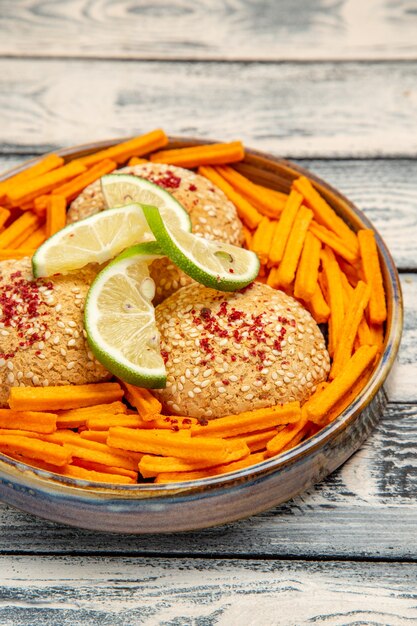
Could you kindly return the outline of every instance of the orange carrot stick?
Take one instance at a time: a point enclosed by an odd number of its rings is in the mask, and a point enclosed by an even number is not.
[[[167,456],[174,456],[189,460],[212,460],[220,463],[227,461],[229,453],[238,447],[242,452],[242,457],[247,454],[247,447],[240,444],[236,444],[219,439],[211,438],[197,438],[185,437],[185,431],[175,433],[166,431],[146,430],[136,430],[120,427],[114,427],[109,430],[108,444],[113,447],[151,454]]]
[[[313,214],[311,210],[301,206],[294,221],[290,234],[288,238],[283,257],[278,268],[278,272],[276,275],[276,283],[271,286],[278,287],[288,288],[294,279],[304,242]],[[272,255],[272,247],[271,249],[271,257]]]
[[[64,196],[67,202],[69,202],[79,195],[87,186],[99,179],[103,176],[112,172],[117,166],[116,162],[109,159],[104,160],[99,162],[82,174],[73,179],[52,191],[52,194]]]
[[[344,241],[346,245],[354,251],[358,253],[358,244],[356,235],[342,219],[337,214],[334,210],[315,189],[310,181],[303,176],[293,181],[293,188],[301,193],[307,206],[312,209],[316,220],[327,228],[335,233]]]
[[[85,424],[88,418],[97,415],[102,416],[108,414],[112,415],[127,412],[127,407],[123,402],[118,401],[107,404],[103,404],[95,405],[83,408],[71,409],[57,412],[57,424],[58,428],[77,428]]]
[[[289,196],[276,227],[271,246],[270,257],[270,261],[272,265],[278,265],[283,257],[285,249],[293,224],[302,201],[302,197],[297,191],[292,191]]]
[[[141,165],[149,162],[148,159],[135,157],[132,157],[128,162],[128,164],[126,165],[130,166]]]
[[[106,444],[107,442],[108,435],[108,431],[95,431],[85,430],[79,433],[81,438],[86,440],[93,441],[100,443]]]
[[[141,418],[145,420],[149,420],[153,419],[153,416],[161,414],[162,409],[162,405],[149,390],[133,386],[128,383],[121,381],[122,385],[125,390],[125,395],[126,399],[132,406],[136,408],[139,413]]]
[[[11,211],[5,208],[1,207],[0,208],[0,229],[3,228],[4,225],[10,217],[11,215]]]
[[[243,160],[245,155],[244,147],[240,141],[234,141],[236,142],[211,144],[169,150],[165,150],[155,153],[150,156],[150,161],[156,163],[166,163],[176,166],[188,168],[198,167],[202,165],[211,165],[233,163]]]
[[[307,305],[313,317],[317,324],[327,323],[330,315],[330,308],[325,300],[319,283],[317,283],[316,288],[312,297]]]
[[[6,196],[9,190],[13,187],[40,176],[60,167],[64,164],[64,159],[55,154],[50,154],[43,158],[33,165],[27,168],[21,172],[15,175],[10,177],[4,181],[0,182],[0,199]]]
[[[28,457],[46,462],[52,465],[60,466],[68,464],[72,457],[71,452],[60,445],[43,441],[38,439],[27,437],[22,437],[11,435],[0,435],[0,451],[7,453],[8,450]]]
[[[386,300],[380,263],[374,234],[372,230],[367,229],[358,231],[358,236],[362,261],[362,266],[365,279],[371,289],[371,294],[368,307],[369,319],[372,324],[381,324],[386,320],[387,316]]]
[[[304,243],[294,285],[294,293],[295,297],[306,301],[310,301],[316,291],[320,261],[321,241],[310,232],[307,232]]]
[[[126,469],[112,466],[104,465],[96,462],[90,461],[84,459],[80,459],[74,458],[71,465],[98,472],[102,472],[106,474],[112,474],[129,477],[131,479],[136,483],[138,479],[138,472],[136,471]]]
[[[215,168],[218,173],[240,194],[244,197],[264,215],[273,219],[276,219],[282,211],[286,203],[287,195],[279,192],[275,192],[259,185],[257,185],[231,167],[225,166],[220,166]]]
[[[319,424],[325,419],[328,412],[334,407],[362,376],[365,371],[373,362],[378,351],[377,346],[361,346],[351,357],[342,372],[334,378],[332,382],[315,398],[308,402],[306,409],[307,416],[312,421]]]
[[[137,481],[133,478],[127,476],[123,476],[119,474],[113,474],[91,470],[71,464],[66,466],[62,472],[62,475],[73,478],[84,480],[90,482],[99,482],[115,484],[135,484]]]
[[[353,265],[358,259],[358,250],[353,250],[347,246],[341,238],[325,227],[319,224],[313,220],[310,225],[310,231],[322,242],[327,245],[338,255]]]
[[[276,221],[272,221],[267,217],[263,217],[253,235],[251,246],[251,250],[257,254],[260,260],[261,264],[265,265],[268,261],[273,238],[277,222]]]
[[[120,450],[115,450],[107,445],[81,438],[78,434],[71,431],[58,431],[50,435],[41,435],[42,440],[52,443],[57,443],[64,446],[71,451],[73,457],[79,459],[100,463],[104,465],[124,468],[129,470],[136,471],[138,459],[131,454],[127,455]]]
[[[244,197],[237,193],[234,189],[213,167],[207,166],[202,166],[198,169],[198,173],[208,179],[222,191],[235,206],[239,216],[248,227],[253,229],[260,223],[262,216],[254,206],[247,201]]]
[[[111,147],[78,159],[78,161],[88,167],[106,159],[110,159],[119,164],[123,163],[129,158],[133,156],[141,156],[165,146],[168,142],[168,138],[162,129],[158,129],[134,138]]]
[[[0,249],[0,260],[15,259],[20,259],[26,257],[31,257],[36,249],[18,248],[20,249],[10,248]]]
[[[64,196],[56,195],[51,195],[47,206],[46,217],[46,231],[48,237],[54,234],[63,228],[66,223],[66,200]]]
[[[330,313],[331,321],[329,343],[329,352],[332,356],[336,347],[340,339],[343,329],[344,310],[343,289],[340,268],[331,249],[325,246],[321,253],[323,271],[327,286],[331,315]]]
[[[36,215],[29,213],[23,214],[17,219],[0,234],[0,248],[4,249],[7,248],[18,247],[18,241],[22,234],[28,232],[28,236],[40,226],[40,220]]]
[[[8,428],[26,430],[41,433],[52,433],[56,431],[56,424],[57,418],[56,414],[51,413],[27,411],[19,412],[8,409],[0,409],[0,428]]]
[[[191,429],[192,436],[197,436],[201,435],[215,437],[230,437],[243,434],[266,429],[282,424],[292,423],[300,419],[301,414],[299,402],[292,402],[284,404],[245,412],[236,415],[232,415],[209,421],[206,425],[193,426]]]
[[[217,463],[211,459],[205,458],[205,459],[189,461],[175,457],[147,455],[145,453],[139,463],[139,473],[145,478],[154,477],[161,473],[170,472],[183,472],[199,470],[215,466]],[[249,456],[249,448],[245,447],[245,443],[240,442],[242,448],[237,448],[229,453],[226,463],[230,463],[242,459],[242,450],[245,450],[246,456]]]
[[[251,249],[251,245],[253,237],[253,235],[252,231],[248,229],[244,224],[243,227],[243,234],[246,248],[249,249]]]
[[[114,414],[108,414],[104,415],[93,415],[87,419],[86,424],[88,429],[96,431],[105,430],[103,431],[108,431],[110,427],[117,426],[121,426],[131,428],[138,428],[143,424],[143,419],[138,415]]]
[[[256,432],[252,434],[235,436],[230,439],[236,441],[238,440],[244,442],[248,447],[251,453],[260,451],[265,449],[267,442],[271,440],[271,439],[286,426],[282,425],[275,428],[269,429],[264,431]]]
[[[201,470],[186,472],[169,472],[158,474],[154,482],[157,484],[190,481],[237,471],[261,462],[265,459],[264,452],[252,454],[243,459],[230,463],[218,465],[218,466]]]
[[[334,378],[343,370],[350,358],[353,350],[354,341],[358,331],[359,326],[370,297],[370,290],[367,284],[360,280],[353,292],[343,320],[343,332],[335,348],[334,358],[330,374],[330,378]]]
[[[382,350],[384,339],[384,332],[382,324],[371,324],[369,327],[371,338],[371,344],[377,346],[379,352],[383,351]]]
[[[306,424],[306,419],[301,419],[296,423],[288,425],[272,438],[267,444],[267,456],[274,456],[278,454],[283,451],[304,428]]]
[[[31,249],[36,250],[46,239],[46,228],[44,224],[34,231],[20,244],[19,249]]]
[[[66,165],[45,174],[34,179],[12,188],[8,193],[8,197],[12,205],[17,206],[20,204],[28,202],[40,195],[47,193],[63,182],[75,177],[85,171],[86,167],[78,161],[72,161]]]
[[[55,387],[14,387],[10,388],[9,403],[10,408],[17,410],[60,410],[74,408],[79,408],[104,403],[108,403],[120,400],[123,396],[123,391],[118,383],[95,383],[97,384],[75,385],[71,385]]]

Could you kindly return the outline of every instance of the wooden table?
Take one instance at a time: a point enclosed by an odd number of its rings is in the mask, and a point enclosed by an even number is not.
[[[37,0],[0,3],[0,167],[6,169],[47,150],[91,140],[135,134],[161,125],[169,133],[226,139],[241,138],[250,146],[295,159],[337,187],[363,209],[386,239],[400,271],[405,301],[405,330],[398,363],[385,388],[390,401],[378,427],[360,451],[328,479],[291,502],[248,520],[214,529],[175,536],[114,536],[73,529],[40,520],[0,504],[0,624],[108,624],[221,625],[318,624],[411,624],[417,620],[416,560],[417,556],[417,254],[417,8],[412,0],[326,0],[200,1],[150,2],[62,0],[48,3]]]

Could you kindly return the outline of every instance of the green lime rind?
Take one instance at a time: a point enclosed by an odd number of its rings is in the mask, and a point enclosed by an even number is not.
[[[141,204],[149,226],[162,250],[179,268],[196,281],[208,287],[221,291],[231,292],[243,288],[252,282],[259,275],[260,261],[256,254],[250,251],[228,244],[206,240],[189,233],[181,233],[182,244],[178,243],[175,231],[169,231],[158,209],[154,206]],[[200,246],[200,258],[196,259],[191,252],[195,246]],[[214,272],[212,267],[217,266]],[[244,269],[240,271],[240,266]],[[236,263],[238,259],[240,264]]]
[[[134,202],[156,206],[164,212],[169,213],[176,218],[177,227],[190,232],[192,228],[191,220],[189,214],[181,204],[173,195],[163,188],[147,179],[131,174],[113,173],[101,177],[101,188],[107,208],[113,208]]]
[[[159,335],[156,328],[154,308],[149,297],[144,298],[134,280],[135,271],[144,279],[149,278],[148,266],[154,260],[164,256],[156,242],[146,242],[127,249],[98,274],[91,286],[85,303],[84,322],[88,343],[96,359],[110,372],[119,378],[133,385],[148,388],[164,388],[166,384],[166,372],[164,363],[159,351]],[[134,291],[134,297],[128,301],[140,303],[136,310],[134,305],[127,310],[123,308],[123,301],[117,301],[114,311],[108,310],[103,314],[98,304],[100,295],[112,279],[118,278]],[[152,366],[144,366],[126,357],[126,348],[135,353],[140,349],[151,358]],[[110,328],[114,330],[116,338],[120,338],[120,330],[129,326],[129,331],[118,346],[112,345],[100,330],[100,323],[108,335]],[[135,344],[135,336],[141,336],[144,342]],[[152,340],[151,350],[147,348],[149,336]]]

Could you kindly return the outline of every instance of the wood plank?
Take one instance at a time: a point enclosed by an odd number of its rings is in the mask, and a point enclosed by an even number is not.
[[[99,1],[89,4],[82,0],[62,0],[58,3],[45,3],[38,0],[28,0],[18,3],[3,3],[0,27],[0,55],[74,56],[127,59],[192,59],[210,60],[233,59],[238,60],[341,59],[408,59],[417,57],[417,48],[415,36],[416,13],[409,1],[403,0],[388,3],[381,0],[359,3],[354,0],[303,0],[294,11],[292,1],[278,2],[268,0],[260,3],[236,0],[232,3],[215,0],[188,1],[140,3]]]
[[[358,206],[372,221],[389,247],[397,266],[401,269],[417,269],[417,260],[415,252],[415,242],[417,238],[417,160],[329,160],[303,160],[298,162],[304,167],[309,169],[338,189]],[[0,145],[0,172],[5,171],[34,156],[33,154],[23,156],[2,154]]]
[[[19,623],[48,626],[99,623],[116,625],[145,624],[250,624],[264,626],[313,623],[338,625],[355,624],[409,624],[417,618],[416,566],[411,564],[347,563],[332,562],[320,563],[238,560],[143,559],[51,558],[37,557],[31,558],[7,557],[0,559],[3,600],[0,607],[0,622],[6,626]]]
[[[41,150],[105,138],[129,135],[161,125],[170,133],[227,139],[241,137],[249,146],[292,157],[330,156],[414,156],[417,152],[417,134],[410,131],[415,127],[417,62],[403,63],[348,63],[274,64],[168,63],[93,61],[19,60],[2,59],[0,63],[0,118],[2,122],[2,140],[13,152],[36,146]]]
[[[201,555],[227,557],[238,555],[243,557],[308,558],[358,558],[417,559],[417,503],[415,497],[417,490],[417,405],[390,404],[377,428],[364,445],[347,463],[326,480],[288,503],[250,519],[208,530],[177,535],[141,536],[136,537],[96,533],[62,526],[34,518],[0,504],[0,554],[11,555],[16,553],[73,554],[91,553],[95,554],[162,555]]]

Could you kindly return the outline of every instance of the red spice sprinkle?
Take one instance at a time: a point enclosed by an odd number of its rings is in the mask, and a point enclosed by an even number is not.
[[[176,189],[180,186],[181,178],[175,175],[172,171],[168,170],[166,173],[159,177],[153,175],[149,173],[146,174],[146,178],[155,184],[161,187],[172,189]]]
[[[191,191],[193,192],[197,190],[197,189],[196,185],[192,184],[190,184],[188,188],[190,192]]]
[[[165,365],[167,362],[169,357],[169,353],[165,350],[161,350],[161,355],[163,359]]]
[[[179,430],[179,426],[177,425],[173,425],[171,430],[176,431],[174,432],[178,432]]]
[[[55,286],[49,281],[32,281],[22,278],[22,271],[16,271],[10,275],[9,281],[2,283],[4,278],[0,277],[0,320],[4,327],[14,327],[18,336],[21,340],[18,345],[22,348],[31,346],[44,339],[48,326],[36,318],[47,315],[46,305],[42,298],[40,287],[43,286],[50,291]],[[10,351],[1,358],[14,358],[15,352]],[[37,356],[42,351],[36,351]]]

